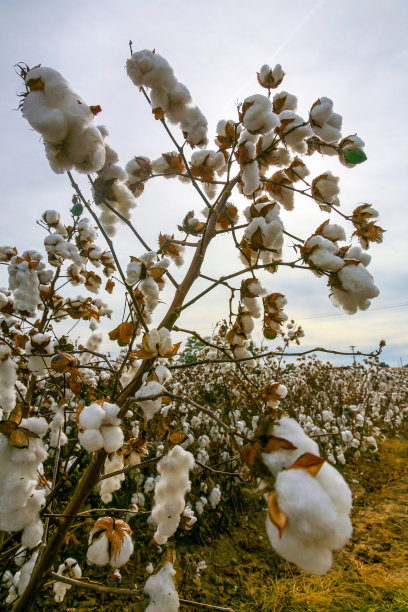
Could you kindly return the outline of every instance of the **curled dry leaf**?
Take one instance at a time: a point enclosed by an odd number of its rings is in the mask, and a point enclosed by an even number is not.
[[[22,418],[22,411],[20,406],[17,406],[12,412],[9,419],[0,423],[0,432],[8,437],[8,441],[11,446],[18,448],[28,448],[29,444],[29,438],[38,438],[39,436],[28,429],[20,426]]]
[[[326,459],[309,452],[306,452],[299,457],[288,469],[303,469],[313,476],[317,475]]]
[[[66,373],[68,372],[77,365],[77,360],[71,355],[65,352],[59,351],[60,352],[51,359],[51,367],[55,372],[62,373]]]
[[[276,491],[272,491],[268,496],[267,505],[269,517],[271,521],[277,528],[279,532],[279,537],[281,538],[288,521],[288,517],[280,508],[278,504]]]
[[[134,327],[133,323],[129,322],[123,322],[117,327],[108,334],[111,340],[117,340],[120,345],[128,345],[133,335]]]

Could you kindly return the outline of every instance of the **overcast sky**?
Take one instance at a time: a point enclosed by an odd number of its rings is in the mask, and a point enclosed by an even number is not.
[[[153,158],[173,148],[158,122],[154,121],[144,99],[126,76],[124,65],[129,54],[128,41],[132,39],[134,50],[154,48],[170,62],[178,79],[189,87],[194,101],[208,118],[211,149],[217,120],[236,116],[235,102],[260,91],[255,76],[261,65],[280,63],[287,74],[281,87],[299,97],[299,114],[305,116],[312,103],[322,95],[334,99],[334,110],[343,116],[343,135],[357,133],[365,141],[368,161],[353,169],[346,169],[333,158],[305,159],[313,177],[328,169],[341,178],[341,210],[348,214],[359,204],[370,201],[380,213],[380,225],[387,230],[383,244],[369,248],[373,258],[369,268],[381,292],[369,310],[350,317],[331,305],[325,281],[303,271],[290,270],[262,277],[267,290],[285,293],[288,299],[287,314],[303,324],[306,334],[302,347],[322,345],[346,351],[351,343],[362,350],[372,350],[383,337],[388,343],[383,359],[392,365],[408,362],[407,185],[407,133],[408,3],[404,0],[269,1],[155,1],[123,0],[115,3],[104,0],[81,2],[1,0],[0,36],[2,155],[2,243],[15,245],[21,250],[40,247],[43,236],[35,222],[47,208],[60,209],[67,222],[71,193],[67,178],[50,171],[38,133],[33,132],[16,109],[20,83],[12,68],[19,61],[53,67],[62,73],[75,91],[90,104],[101,104],[103,111],[97,118],[110,132],[109,143],[117,150],[124,165],[135,153]],[[148,184],[132,219],[149,244],[155,247],[159,231],[174,232],[188,210],[200,211],[202,206],[188,185],[156,179]],[[225,293],[218,291],[203,299],[180,320],[180,326],[194,328],[204,334],[211,332],[213,324],[228,313]],[[307,238],[326,217],[313,203],[301,197],[292,212],[283,214],[286,230]],[[218,238],[211,248],[203,272],[212,276],[241,268],[228,241]],[[143,252],[124,229],[119,230],[118,250],[125,266],[129,257]],[[171,296],[168,290],[162,296],[167,303]],[[242,211],[245,202],[235,199]]]

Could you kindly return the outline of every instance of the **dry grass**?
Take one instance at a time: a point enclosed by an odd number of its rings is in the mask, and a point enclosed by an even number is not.
[[[366,460],[348,468],[348,479],[360,481],[353,484],[355,504],[353,517],[354,535],[347,547],[337,555],[333,569],[324,577],[311,576],[280,559],[272,550],[264,531],[263,517],[249,517],[245,526],[237,525],[228,533],[194,551],[194,559],[204,558],[211,569],[203,573],[200,585],[194,585],[183,592],[184,597],[215,604],[231,606],[235,612],[315,612],[319,611],[399,612],[408,612],[408,470],[408,441],[396,439],[385,443],[377,459]]]

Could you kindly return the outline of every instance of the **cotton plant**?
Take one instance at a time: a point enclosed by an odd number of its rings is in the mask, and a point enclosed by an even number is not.
[[[153,527],[152,567],[144,589],[150,600],[147,610],[176,610],[179,606],[173,562],[157,558],[169,539],[176,549],[180,529],[185,537],[223,510],[248,476],[265,481],[268,508],[267,533],[278,553],[307,570],[323,574],[331,565],[332,551],[342,547],[351,534],[349,489],[333,466],[378,452],[385,428],[400,431],[407,411],[400,390],[369,365],[371,393],[358,369],[350,376],[312,360],[285,367],[286,349],[302,342],[303,327],[290,318],[291,299],[282,292],[278,274],[282,266],[303,268],[328,284],[331,301],[349,314],[366,309],[379,292],[369,271],[368,247],[383,240],[376,209],[368,202],[348,211],[335,170],[324,165],[326,155],[349,169],[366,160],[361,136],[341,134],[342,119],[330,98],[321,95],[305,114],[298,114],[298,97],[282,88],[285,73],[281,65],[262,65],[258,73],[258,85],[236,104],[236,112],[216,122],[213,143],[208,141],[209,123],[168,61],[155,50],[132,50],[125,66],[135,96],[141,94],[152,111],[152,121],[171,135],[171,144],[145,155],[137,149],[123,166],[104,125],[94,125],[102,107],[87,104],[55,68],[19,66],[24,84],[20,106],[24,118],[37,133],[53,172],[68,175],[72,201],[69,214],[49,208],[38,223],[44,233],[40,250],[0,246],[0,261],[8,268],[8,287],[0,289],[0,404],[1,496],[6,500],[0,514],[0,529],[21,533],[22,546],[34,551],[42,540],[44,553],[25,556],[20,575],[9,585],[9,601],[19,596],[15,610],[28,610],[53,567],[62,576],[80,579],[80,570],[73,557],[57,557],[62,544],[78,531],[69,529],[92,490],[101,507],[126,494],[125,506],[117,508],[141,536]],[[87,553],[88,564],[118,568],[126,564],[134,550],[130,526],[121,518],[106,513],[90,528]],[[177,227],[167,227],[152,209],[148,241],[144,235],[142,216],[134,226],[136,203],[141,214],[148,182],[177,180],[199,200],[178,213]],[[225,292],[225,318],[209,335],[187,328],[185,309],[192,309],[216,287]],[[204,265],[219,235],[233,244],[236,256],[231,274],[220,257],[215,279]],[[298,213],[301,198],[325,217],[317,229],[306,222],[302,237],[291,233],[290,218]],[[199,345],[187,359],[173,333],[191,335]],[[135,236],[131,251],[116,248],[121,224]],[[57,580],[54,593],[59,602],[70,595],[68,585]],[[322,155],[323,168],[312,172],[308,157]],[[110,579],[124,582],[126,573],[115,572]],[[55,531],[52,523],[59,514],[66,516]],[[106,333],[99,321],[114,318]],[[46,528],[43,532],[41,512],[46,503]],[[61,494],[69,486],[69,506]],[[78,181],[75,173],[87,174],[87,180]],[[342,204],[342,225],[335,222]]]

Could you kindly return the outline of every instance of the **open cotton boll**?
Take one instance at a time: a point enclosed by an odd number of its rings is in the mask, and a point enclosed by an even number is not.
[[[174,584],[173,577],[177,573],[170,562],[166,562],[159,572],[150,576],[145,583],[144,592],[149,596],[151,601],[147,607],[145,612],[177,612],[179,609],[179,597]]]
[[[31,522],[25,527],[22,533],[21,544],[25,547],[29,548],[33,548],[37,546],[41,541],[44,529],[43,524],[40,519]]]
[[[123,473],[104,479],[100,481],[99,493],[102,500],[105,504],[112,502],[112,493],[119,490],[122,482],[125,478],[125,474]],[[124,459],[122,454],[115,453],[110,457],[108,456],[105,461],[104,470],[104,475],[123,469],[124,465]]]
[[[116,426],[120,425],[121,421],[118,417],[120,410],[119,406],[108,402],[104,402],[103,406],[104,414],[105,412],[102,422],[103,425],[112,425]]]
[[[324,462],[315,478],[330,498],[337,512],[347,515],[351,512],[352,504],[352,495],[349,487],[339,471],[327,462]]]
[[[349,266],[346,260],[343,268],[337,274],[339,282],[340,281],[342,289],[336,286],[332,287],[332,292],[330,297],[334,304],[341,306],[348,314],[354,314],[358,309],[365,310],[369,308],[371,299],[379,295],[379,290],[373,282],[373,278],[366,268],[360,263],[356,266],[351,261]]]
[[[258,163],[255,160],[251,162],[244,165],[242,173],[243,190],[244,195],[250,196],[259,188],[260,184],[260,180]]]
[[[33,128],[40,132],[45,142],[47,157],[53,170],[58,173],[69,170],[74,166],[77,171],[86,173],[100,170],[105,161],[105,152],[102,138],[98,130],[91,125],[94,115],[92,110],[78,95],[74,93],[65,79],[56,71],[50,68],[40,66],[29,71],[25,77],[25,83],[30,91],[25,97],[22,107],[22,113]]]
[[[105,412],[103,408],[97,403],[92,404],[84,407],[80,414],[79,418],[79,422],[80,426],[86,429],[98,429],[101,427],[103,420],[105,416]]]
[[[5,344],[0,344],[0,407],[3,411],[4,416],[8,416],[11,413],[15,406],[16,400],[16,390],[15,385],[17,381],[17,364],[11,357],[11,349]]]
[[[294,563],[303,570],[318,575],[323,575],[331,568],[332,562],[332,552],[327,548],[309,543],[305,544],[296,537],[286,530],[280,538],[278,528],[274,526],[267,515],[266,524],[266,531],[272,546],[278,554],[288,561]]]
[[[17,586],[18,594],[21,596],[27,587],[29,582],[35,565],[38,557],[38,552],[35,552],[27,562],[23,565],[18,573],[19,575],[17,584],[14,585]],[[15,577],[16,579],[17,573]]]
[[[308,256],[308,260],[315,266],[320,269],[330,271],[339,271],[344,265],[344,260],[338,256],[338,248],[336,244],[320,235],[314,235],[305,242],[304,248],[307,250],[311,250],[311,252]]]
[[[110,559],[108,551],[109,543],[106,534],[104,533],[92,542],[92,530],[89,539],[89,544],[87,552],[87,561],[90,563],[101,566],[108,564]]]
[[[289,110],[296,111],[297,105],[298,100],[296,96],[285,91],[278,92],[273,98],[273,109],[275,113],[279,113],[284,110]]]
[[[285,439],[293,443],[296,449],[292,450],[281,449],[268,453],[262,453],[262,458],[265,464],[275,477],[282,469],[290,467],[297,459],[300,456],[306,452],[309,452],[315,455],[319,455],[319,448],[316,442],[307,436],[300,425],[293,419],[286,417],[282,417],[278,422],[270,427],[268,434]]]
[[[371,260],[371,256],[367,252],[362,250],[359,246],[354,246],[349,248],[346,254],[346,259],[353,259],[359,261],[366,267],[367,267]]]
[[[133,543],[130,535],[132,532],[128,524],[124,521],[120,519],[116,519],[106,516],[97,520],[89,534],[87,557],[88,562],[98,565],[105,565],[109,563],[113,568],[119,568],[127,562],[133,552]]]
[[[320,233],[324,237],[332,241],[340,241],[338,240],[344,241],[346,240],[346,236],[344,228],[342,226],[335,224],[329,224],[324,226]]]
[[[83,432],[78,434],[78,439],[82,447],[86,450],[90,452],[94,452],[100,450],[104,445],[104,439],[99,429],[87,429]]]
[[[149,421],[160,409],[162,404],[162,400],[161,396],[153,400],[143,399],[147,397],[162,394],[163,390],[162,386],[159,382],[155,381],[151,381],[146,384],[142,386],[140,390],[137,392],[135,397],[138,403],[141,407],[143,411],[145,418]]]
[[[107,425],[109,426],[102,426],[100,431],[103,439],[103,446],[106,452],[111,453],[117,451],[123,445],[124,439],[124,435],[122,429],[118,427]]]

